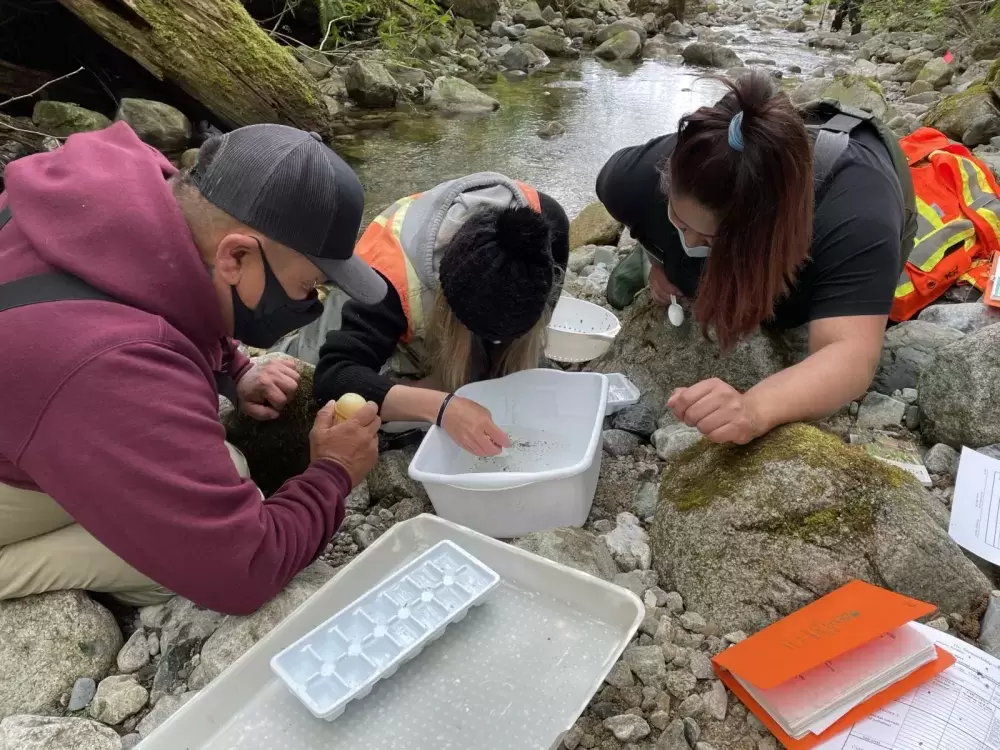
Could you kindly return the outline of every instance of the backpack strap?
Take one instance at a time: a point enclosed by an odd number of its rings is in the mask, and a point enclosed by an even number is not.
[[[120,304],[124,303],[97,289],[78,277],[66,273],[52,272],[26,277],[0,284],[0,312],[36,304],[61,301],[95,300]],[[228,373],[214,372],[217,393],[226,397],[234,404],[238,403],[236,384]],[[12,215],[9,207],[4,207],[0,212],[0,231],[10,221]]]
[[[839,111],[824,123],[817,126],[811,126],[817,131],[813,151],[814,185],[816,189],[822,186],[830,175],[837,160],[847,148],[849,144],[851,132],[869,118],[862,118],[845,112]]]

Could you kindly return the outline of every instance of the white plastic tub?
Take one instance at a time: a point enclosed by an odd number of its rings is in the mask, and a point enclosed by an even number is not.
[[[608,391],[608,377],[595,373],[570,373],[548,369],[537,369],[465,386],[456,392],[487,407],[495,423],[509,434],[513,443],[500,457],[480,458],[464,451],[440,428],[431,427],[409,467],[410,478],[423,483],[438,515],[495,538],[511,538],[536,531],[565,526],[583,526],[592,506],[601,464],[601,438]]]
[[[551,360],[566,364],[577,364],[590,361],[605,354],[621,330],[620,321],[612,312],[593,303],[567,296],[561,296],[554,310],[551,321],[547,327],[545,354]]]
[[[426,514],[393,527],[140,744],[140,750],[536,750],[554,750],[597,691],[634,634],[645,613],[641,601],[629,591]],[[492,596],[390,677],[378,683],[367,697],[351,703],[333,723],[314,717],[271,670],[269,660],[443,539],[452,541],[501,576]]]

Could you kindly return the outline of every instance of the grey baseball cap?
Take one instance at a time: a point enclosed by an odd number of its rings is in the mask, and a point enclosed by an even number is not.
[[[353,253],[362,221],[364,202],[363,188],[354,171],[315,134],[275,123],[241,127],[226,134],[212,137],[201,147],[197,162],[190,175],[193,183],[207,200],[240,222],[303,255],[321,270],[326,277],[354,299],[365,304],[379,303],[387,293],[384,279]]]

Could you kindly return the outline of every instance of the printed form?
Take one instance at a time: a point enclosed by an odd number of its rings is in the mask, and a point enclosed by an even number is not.
[[[963,448],[953,498],[949,534],[955,542],[976,555],[996,564],[1000,564],[1000,461],[967,448]]]
[[[915,623],[924,634],[956,657],[956,663],[929,682],[857,723],[850,730],[816,746],[813,750],[1000,750],[1000,661],[950,635]]]

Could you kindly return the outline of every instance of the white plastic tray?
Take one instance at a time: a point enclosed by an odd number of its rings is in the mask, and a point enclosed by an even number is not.
[[[461,620],[473,606],[480,605],[500,581],[499,576],[452,542],[444,539],[271,660],[272,669],[316,717],[331,720],[341,715],[350,701],[366,697],[378,681],[392,676],[402,664],[418,655],[428,643],[441,636],[449,624]]]
[[[614,414],[629,406],[636,404],[640,399],[641,393],[638,387],[622,373],[608,374],[609,385],[606,411],[606,415]]]
[[[426,514],[392,528],[234,664],[141,743],[140,750],[470,750],[554,750],[590,700],[634,634],[645,612],[639,599],[626,590]],[[352,703],[334,723],[312,717],[271,671],[268,660],[443,538],[451,540],[498,573],[502,581],[486,603],[449,628],[447,637],[430,644],[419,658],[408,662],[390,679],[378,683],[366,699]]]
[[[573,373],[552,369],[533,369],[496,379],[469,384],[456,392],[488,408],[495,423],[511,437],[511,445],[501,456],[481,458],[462,450],[441,428],[432,427],[418,449],[409,467],[410,478],[423,483],[437,515],[496,538],[510,538],[557,527],[581,527],[587,520],[595,494],[602,456],[601,441],[609,383],[606,375],[586,372]]]

